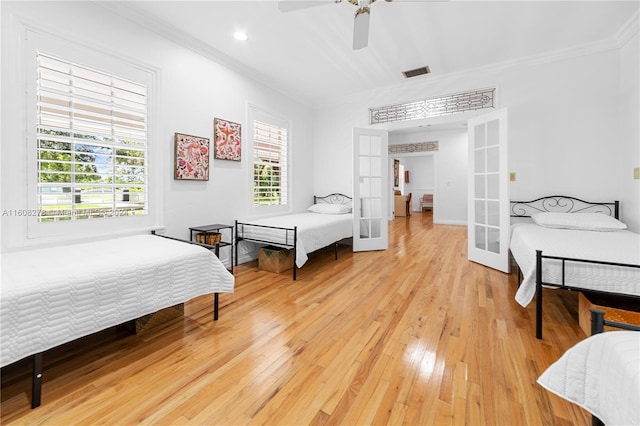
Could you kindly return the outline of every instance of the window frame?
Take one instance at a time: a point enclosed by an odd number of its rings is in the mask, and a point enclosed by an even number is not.
[[[107,217],[148,214],[147,203],[148,178],[147,85],[135,82],[58,57],[42,52],[37,52],[38,83],[37,134],[38,176],[37,216],[40,221],[52,222],[62,220],[101,220]],[[62,204],[56,209],[47,207],[54,198]]]
[[[163,191],[160,173],[162,164],[161,147],[153,143],[156,139],[157,84],[159,71],[146,65],[119,56],[95,46],[87,46],[43,32],[26,29],[26,41],[24,50],[26,106],[26,157],[27,161],[26,222],[26,232],[24,244],[45,240],[54,242],[83,239],[100,236],[114,236],[126,234],[145,232],[162,227],[164,218],[163,206]],[[76,63],[143,84],[147,87],[147,211],[147,215],[127,216],[116,216],[94,220],[72,220],[53,222],[39,222],[38,183],[38,133],[37,56],[39,52]]]
[[[292,173],[291,160],[292,156],[291,129],[291,121],[279,115],[268,112],[265,108],[260,107],[256,105],[249,104],[248,109],[248,125],[250,132],[248,152],[250,156],[249,164],[247,165],[248,181],[247,189],[248,197],[248,217],[261,217],[288,213],[292,212],[292,184],[291,177]],[[287,196],[286,204],[268,205],[258,205],[254,204],[254,192],[255,188],[254,173],[255,167],[254,154],[254,122],[257,121],[285,129],[287,133],[287,150],[286,171],[286,180],[285,185]]]

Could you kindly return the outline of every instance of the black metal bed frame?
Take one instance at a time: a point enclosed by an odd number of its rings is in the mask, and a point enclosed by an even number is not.
[[[293,268],[292,277],[295,282],[297,279],[297,267],[296,263],[298,230],[296,225],[290,228],[286,227],[280,227],[254,224],[247,222],[240,222],[236,219],[235,224],[235,257],[236,267],[238,264],[238,249],[240,241],[244,241],[261,244],[267,244],[285,248],[293,249]],[[277,241],[247,237],[244,236],[245,227],[249,228],[262,228],[279,230],[283,231],[284,238]],[[324,196],[314,196],[314,204],[320,203],[331,204],[349,205],[352,201],[352,198],[344,194],[338,193],[334,193]],[[336,261],[338,257],[338,241],[332,243]]]
[[[41,406],[43,367],[43,352],[40,352],[33,355],[32,366],[32,388],[31,409]],[[219,257],[219,248],[218,243],[214,246],[187,240],[172,237],[159,234],[158,235],[154,229],[150,234],[157,236],[182,242],[202,246],[210,250],[213,250],[216,256]],[[214,295],[214,310],[213,319],[214,321],[218,320],[219,304],[219,294],[217,291]]]
[[[623,330],[638,331],[640,332],[640,327],[634,325],[605,320],[605,311],[595,308],[590,308],[591,330],[591,335],[599,334],[604,332],[604,326],[608,326],[618,328]],[[599,418],[592,414],[592,426],[604,426],[604,423]]]
[[[619,219],[619,201],[607,202],[589,202],[574,197],[554,195],[555,196],[548,196],[529,201],[511,201],[511,217],[522,217],[529,218],[533,214],[543,212],[586,213],[603,213]]]
[[[640,296],[636,296],[617,293],[611,293],[565,285],[565,268],[567,262],[583,263],[636,268],[640,268],[640,265],[629,264],[563,257],[543,255],[541,250],[536,250],[536,339],[542,339],[542,324],[543,286],[553,287],[571,291],[587,291],[598,294],[613,294],[635,300],[640,300]],[[521,217],[528,218],[534,213],[544,212],[585,213],[604,213],[619,220],[619,201],[607,202],[589,202],[569,196],[548,196],[529,201],[511,201],[511,217]],[[542,266],[543,259],[552,259],[561,261],[561,284],[543,282]]]
[[[215,256],[219,258],[220,252],[220,246],[217,242],[215,245],[211,245],[203,243],[172,237],[160,234],[157,234],[155,230],[151,230],[151,234],[157,236],[169,239],[186,243],[203,247],[209,250],[213,250]],[[219,293],[215,291],[214,296],[214,309],[213,320],[216,321],[218,320],[219,312]]]

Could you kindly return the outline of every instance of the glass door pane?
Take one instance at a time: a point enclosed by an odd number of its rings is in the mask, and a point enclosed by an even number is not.
[[[354,194],[354,251],[386,249],[388,244],[388,228],[385,205],[388,196],[385,191],[387,173],[388,149],[387,132],[365,129],[354,129],[354,179],[356,183]]]

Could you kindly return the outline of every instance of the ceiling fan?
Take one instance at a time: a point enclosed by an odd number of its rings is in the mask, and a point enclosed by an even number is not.
[[[288,0],[290,1],[283,0],[278,3],[279,10],[283,12],[288,12],[305,8],[317,6],[332,3],[338,3],[347,2],[356,6],[357,8],[354,19],[353,48],[355,50],[362,49],[368,45],[369,24],[370,16],[370,6],[377,0],[322,0],[312,1]],[[393,0],[386,0],[385,1],[390,2]]]

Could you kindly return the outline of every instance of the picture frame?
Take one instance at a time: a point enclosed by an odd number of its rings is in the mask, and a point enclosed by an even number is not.
[[[218,118],[214,118],[214,158],[217,159],[235,161],[241,161],[242,142],[241,131],[241,124]]]
[[[174,180],[186,180],[209,181],[209,166],[210,144],[210,139],[181,133],[175,133],[174,139],[175,147]]]

